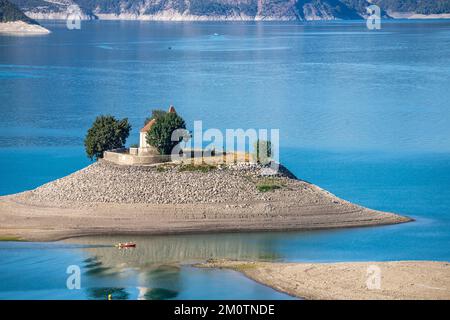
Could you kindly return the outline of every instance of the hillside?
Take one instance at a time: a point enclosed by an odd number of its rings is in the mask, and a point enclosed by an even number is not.
[[[366,7],[371,4],[366,0],[11,0],[16,4],[29,16],[36,19],[65,19],[67,15],[67,7],[74,4],[80,6],[82,13],[82,19],[125,19],[132,20],[136,19],[145,20],[295,20],[299,21],[312,20],[360,19],[366,16]],[[386,13],[412,14],[431,15],[450,13],[450,0],[372,0],[371,3],[379,5],[383,11],[383,16],[387,17]]]
[[[47,34],[51,32],[45,28],[41,26],[35,21],[24,14],[17,6],[6,0],[0,0],[0,34],[17,35],[34,35]]]
[[[36,22],[28,17],[15,5],[6,0],[0,0],[0,23],[9,22],[22,21],[31,24],[36,24]]]
[[[274,1],[252,0],[66,0],[62,1],[48,0],[12,0],[30,16],[34,18],[65,18],[67,7],[72,4],[78,4],[82,10],[84,19],[131,19],[154,20],[323,20],[346,19],[359,19],[361,15],[341,1],[337,0],[278,0]]]
[[[374,0],[372,2],[389,11],[396,12],[410,12],[427,15],[432,14],[439,14],[450,13],[450,0]]]

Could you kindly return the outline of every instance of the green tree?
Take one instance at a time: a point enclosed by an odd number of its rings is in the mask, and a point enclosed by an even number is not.
[[[157,119],[164,116],[166,113],[166,111],[158,109],[154,109],[156,110],[152,110],[152,114],[151,117],[146,118],[144,124],[145,125],[149,122],[154,119]]]
[[[23,21],[27,23],[34,24],[38,24],[38,23],[24,14],[16,5],[12,3],[7,0],[0,0],[0,23],[2,22]]]
[[[87,156],[92,160],[94,158],[97,160],[103,157],[103,152],[109,150],[124,147],[127,138],[128,138],[131,128],[127,118],[120,120],[116,120],[115,117],[108,115],[101,115],[96,118],[92,126],[88,131],[84,142]]]
[[[171,137],[173,132],[177,129],[186,129],[185,121],[181,117],[175,113],[164,113],[164,115],[161,115],[147,133],[146,137],[147,143],[156,148],[160,154],[171,154],[172,150],[181,140],[177,141],[172,141]]]
[[[269,163],[272,155],[272,146],[270,141],[262,140],[258,139],[254,145],[254,158],[258,163],[265,164]]]

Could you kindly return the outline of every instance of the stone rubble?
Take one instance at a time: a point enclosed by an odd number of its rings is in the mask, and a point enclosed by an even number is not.
[[[168,164],[157,166],[118,166],[105,161],[99,161],[83,169],[63,178],[51,182],[31,191],[27,192],[28,199],[32,201],[57,203],[66,202],[89,203],[142,203],[165,204],[200,203],[224,203],[262,201],[270,200],[270,194],[259,192],[256,186],[258,182],[268,178],[261,175],[264,169],[261,165],[248,163],[240,163],[229,165],[220,165],[206,172],[196,171],[180,170],[180,165]],[[285,168],[281,167],[278,174],[270,179],[275,179],[279,183],[304,190],[308,186],[305,182],[298,180]],[[270,193],[276,193],[282,190],[278,189]]]

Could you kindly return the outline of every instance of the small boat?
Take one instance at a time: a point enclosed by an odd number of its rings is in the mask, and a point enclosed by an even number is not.
[[[120,248],[135,248],[136,246],[136,244],[132,242],[126,242],[124,243],[119,243],[115,245],[115,247]]]

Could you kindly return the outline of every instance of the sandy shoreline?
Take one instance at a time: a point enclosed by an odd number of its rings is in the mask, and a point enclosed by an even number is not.
[[[402,300],[407,299],[416,300],[437,299],[450,300],[450,262],[415,261],[373,262],[325,263],[285,263],[253,262],[220,260],[212,261],[197,266],[207,268],[224,268],[237,271],[256,281],[280,291],[301,298],[310,299],[379,300]],[[367,285],[368,277],[368,268],[375,268],[379,268],[381,277],[380,286],[369,289]]]
[[[21,35],[40,35],[49,34],[50,32],[49,30],[37,24],[32,24],[21,21],[16,21],[12,22],[6,22],[0,23],[0,34]]]
[[[267,192],[259,192],[256,186],[268,178],[260,177],[256,167],[230,167],[203,172],[182,171],[176,167],[161,170],[157,168],[120,167],[104,163],[96,163],[73,174],[44,185],[34,190],[13,195],[0,197],[0,236],[10,236],[32,241],[49,241],[81,236],[98,235],[117,235],[134,234],[138,235],[262,231],[288,231],[370,226],[409,222],[409,218],[390,213],[372,210],[345,201],[314,185],[294,178],[288,173],[269,180],[280,185],[279,189]]]
[[[411,12],[388,12],[388,13],[392,18],[397,19],[422,19],[426,20],[439,19],[450,19],[450,13],[432,14],[422,14]]]

